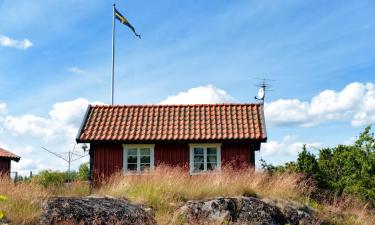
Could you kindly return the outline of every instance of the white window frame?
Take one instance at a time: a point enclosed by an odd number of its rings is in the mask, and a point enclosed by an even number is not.
[[[140,149],[143,148],[149,148],[150,150],[150,169],[151,171],[154,170],[154,149],[155,145],[153,144],[123,144],[123,169],[124,173],[142,173],[142,171],[140,169],[140,164],[141,166],[140,159],[141,161],[140,153]],[[128,151],[129,149],[133,149],[136,148],[137,150],[137,170],[135,171],[128,171]]]
[[[189,144],[190,152],[189,162],[190,168],[190,174],[196,174],[209,173],[221,171],[221,143],[196,143],[192,144]],[[198,148],[196,147],[203,148],[204,148],[204,171],[196,172],[194,172],[194,148]],[[207,170],[207,148],[211,148],[209,147],[215,147],[217,150],[217,169],[215,170]]]

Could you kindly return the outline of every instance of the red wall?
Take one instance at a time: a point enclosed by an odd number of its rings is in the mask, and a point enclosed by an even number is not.
[[[123,150],[122,143],[92,143],[90,147],[93,153],[93,171],[94,179],[102,177],[107,177],[123,168]],[[173,143],[156,143],[154,151],[155,156],[154,160],[156,166],[163,164],[173,166],[189,166],[189,142]],[[249,166],[254,167],[255,163],[253,145],[252,143],[223,142],[221,148],[221,152],[222,166],[230,165],[239,168],[243,166]]]
[[[2,175],[9,174],[10,172],[10,168],[11,164],[10,159],[0,159],[0,175]]]
[[[161,165],[162,164],[172,166],[178,166],[182,167],[190,165],[189,164],[189,147],[188,143],[159,143],[155,145],[154,155],[155,153],[155,166]]]
[[[120,170],[122,170],[123,166],[123,151],[122,144],[118,143],[102,143],[98,144],[91,144],[91,148],[93,151],[93,173],[94,179],[102,177],[107,177]]]
[[[255,162],[253,146],[251,143],[223,143],[221,147],[221,152],[222,166],[231,166],[235,168],[248,167],[248,166],[255,167]]]

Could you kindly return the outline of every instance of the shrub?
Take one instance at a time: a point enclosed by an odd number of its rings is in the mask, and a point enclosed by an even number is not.
[[[65,179],[65,175],[64,173],[47,170],[46,170],[39,172],[39,174],[33,177],[32,180],[32,181],[42,185],[45,187],[55,187],[62,186],[63,183],[64,185]]]
[[[80,180],[88,180],[89,176],[89,163],[88,162],[81,164],[79,167],[79,169],[78,176]]]

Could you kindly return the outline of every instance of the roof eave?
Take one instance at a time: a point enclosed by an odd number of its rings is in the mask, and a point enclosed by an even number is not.
[[[259,142],[263,143],[267,142],[267,136],[266,138],[248,139],[163,139],[159,139],[139,140],[94,140],[90,139],[82,140],[81,139],[77,140],[77,143],[97,143],[102,142],[100,143],[107,142],[119,142],[128,143],[132,142],[137,143],[143,143],[158,142],[156,143],[165,142],[225,142],[223,141],[232,142]]]
[[[79,143],[86,143],[81,141],[80,137],[87,122],[92,107],[90,103],[87,108],[81,125],[78,131],[76,138],[76,142]]]

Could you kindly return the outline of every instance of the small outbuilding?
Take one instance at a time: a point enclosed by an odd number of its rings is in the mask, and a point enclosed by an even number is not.
[[[10,176],[11,168],[11,160],[18,162],[20,159],[20,157],[4,149],[0,148],[0,176],[5,176],[3,175]]]
[[[77,143],[90,143],[90,178],[107,177],[117,171],[121,171],[125,173],[140,173],[146,169],[152,170],[159,165],[165,165],[185,167],[193,174],[220,171],[223,166],[230,165],[236,168],[243,167],[255,167],[255,151],[260,150],[261,143],[267,139],[263,108],[263,104],[207,104],[173,105],[103,105],[89,106],[76,139]]]

